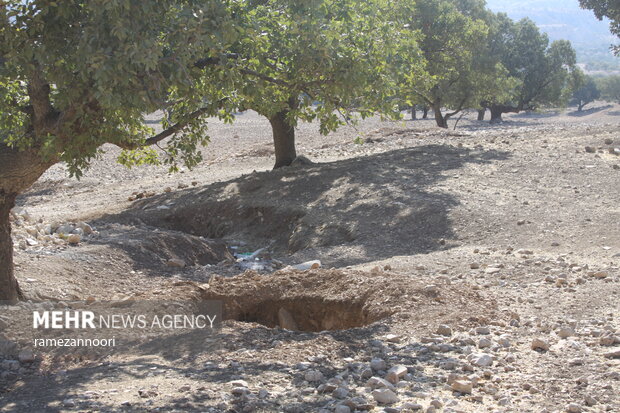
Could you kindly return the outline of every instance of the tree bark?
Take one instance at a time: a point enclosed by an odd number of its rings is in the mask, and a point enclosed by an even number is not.
[[[289,112],[288,109],[277,113],[269,119],[272,128],[276,160],[274,169],[290,165],[297,156],[295,146],[295,129],[287,122],[286,117]]]
[[[486,108],[483,108],[478,110],[478,115],[477,120],[479,121],[483,121],[485,116],[486,110]]]
[[[580,112],[584,109],[582,108],[588,103],[583,103],[581,100],[578,105],[578,112]]]
[[[411,107],[411,120],[416,120],[417,118],[416,104]]]
[[[503,105],[491,105],[489,109],[490,109],[491,113],[491,118],[490,123],[497,123],[503,121],[502,116],[503,113],[518,113],[524,108],[520,105],[516,107],[515,106]]]
[[[36,149],[29,149],[20,151],[0,143],[0,301],[8,301],[13,302],[19,299],[23,298],[14,275],[13,256],[13,244],[11,238],[11,226],[9,220],[10,211],[15,204],[16,196],[27,189],[51,166],[57,161],[53,160],[42,160]]]
[[[433,107],[436,123],[438,127],[444,128],[448,128],[447,119],[442,115],[441,110],[441,106],[438,104],[434,104]]]
[[[13,254],[13,245],[11,237],[11,224],[9,220],[10,211],[14,205],[15,201],[15,194],[7,194],[3,196],[0,194],[0,302],[5,302],[14,303],[24,298],[14,275]]]
[[[427,119],[429,109],[428,106],[424,106],[423,109],[423,119]]]

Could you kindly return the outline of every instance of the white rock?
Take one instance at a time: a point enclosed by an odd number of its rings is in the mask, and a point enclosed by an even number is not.
[[[376,401],[381,404],[392,404],[398,402],[399,400],[398,396],[392,390],[388,389],[376,389],[378,390],[373,390],[371,394]]]
[[[580,405],[573,403],[572,403],[567,406],[566,411],[569,413],[580,413],[584,410],[583,409]]]
[[[492,343],[493,342],[489,339],[487,338],[483,338],[479,340],[477,345],[478,345],[479,348],[486,348],[491,347]]]
[[[532,351],[533,350],[537,350],[548,351],[550,347],[549,343],[546,341],[539,338],[534,338],[531,344]]]
[[[374,376],[376,377],[371,377],[367,382],[367,384],[371,389],[386,388],[394,390],[394,386],[388,381],[382,378],[378,377]]]
[[[465,394],[471,394],[472,392],[473,386],[471,382],[463,380],[455,380],[451,385],[451,390],[459,392]]]
[[[394,384],[398,383],[399,380],[407,374],[408,370],[406,366],[402,365],[396,365],[388,370],[385,379],[390,382]]]
[[[574,331],[572,328],[568,327],[562,327],[564,328],[560,328],[557,332],[557,335],[562,338],[566,338],[570,337],[574,335]]]
[[[437,331],[436,333],[440,335],[447,336],[451,336],[452,334],[452,330],[450,326],[442,324],[438,326]]]
[[[489,354],[483,353],[475,353],[469,356],[469,358],[471,363],[476,366],[481,367],[487,367],[492,365],[493,363],[493,358]]]

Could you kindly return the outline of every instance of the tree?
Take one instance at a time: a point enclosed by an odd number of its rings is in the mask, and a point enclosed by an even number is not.
[[[403,91],[412,103],[421,101],[434,111],[436,123],[440,127],[447,128],[449,119],[465,108],[479,101],[481,72],[485,70],[481,65],[477,65],[476,57],[480,46],[487,33],[487,27],[483,21],[474,17],[475,11],[471,9],[472,5],[484,3],[473,1],[464,1],[455,3],[442,0],[432,0],[418,3],[412,14],[404,14],[408,19],[408,23],[413,30],[421,32],[420,45],[425,64],[425,72],[412,71],[406,78]],[[450,112],[443,114],[442,107],[449,108]],[[458,5],[464,9],[459,10]]]
[[[511,112],[516,113],[525,110],[533,110],[541,106],[555,104],[561,104],[568,98],[571,86],[578,87],[574,73],[576,69],[576,54],[569,41],[560,40],[549,44],[547,35],[540,32],[534,23],[527,18],[515,23],[511,23],[501,16],[498,31],[494,35],[495,41],[492,48],[499,57],[502,65],[508,72],[507,76],[513,80],[506,85],[512,85],[499,95],[491,95],[483,104],[491,110],[491,122],[501,121],[502,114]]]
[[[70,174],[78,176],[99,153],[101,144],[112,143],[129,150],[123,158],[126,162],[156,162],[154,152],[145,147],[169,137],[165,161],[173,167],[181,159],[191,166],[200,160],[200,153],[195,149],[206,141],[204,117],[216,113],[220,106],[197,101],[192,94],[181,93],[202,81],[202,71],[194,63],[208,55],[221,55],[237,35],[230,22],[224,3],[217,0],[165,0],[144,2],[93,0],[88,1],[4,0],[0,9],[0,299],[13,301],[22,297],[13,270],[9,213],[18,195],[29,188],[52,164],[66,161]],[[177,103],[184,110],[177,115],[178,122],[157,135],[144,125],[144,114],[164,107],[169,100],[183,98],[184,105]]]
[[[612,102],[620,103],[620,75],[615,75],[599,79],[598,86],[601,91],[601,96],[604,100]]]
[[[581,112],[586,105],[600,98],[601,94],[594,79],[590,76],[585,76],[579,71],[584,78],[580,82],[584,84],[578,89],[574,91],[573,98],[574,102],[578,105],[578,111]]]
[[[616,0],[579,0],[581,7],[593,10],[597,18],[601,20],[605,17],[610,19],[610,31],[614,34],[620,37],[620,3]],[[620,45],[612,46],[612,48],[616,55],[620,55]]]
[[[211,68],[217,72],[241,70],[234,86],[237,104],[240,109],[252,109],[269,119],[272,128],[276,159],[274,168],[290,165],[297,155],[295,144],[295,126],[299,120],[310,121],[319,119],[321,133],[327,134],[349,120],[348,112],[354,108],[363,118],[379,110],[388,113],[395,109],[389,98],[391,73],[387,70],[386,60],[393,56],[396,40],[404,35],[385,18],[387,3],[383,1],[331,0],[301,1],[289,0],[266,0],[262,1],[237,1],[231,11],[236,18],[235,25],[243,29],[243,34],[229,50],[236,57],[228,66]],[[244,73],[254,73],[254,77],[243,76]]]

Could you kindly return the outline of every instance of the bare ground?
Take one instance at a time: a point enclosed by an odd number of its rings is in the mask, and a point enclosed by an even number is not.
[[[514,115],[498,126],[463,118],[456,130],[437,130],[432,120],[396,123],[370,119],[324,138],[312,124],[298,127],[299,151],[315,163],[270,171],[273,162],[268,122],[251,113],[241,114],[234,126],[212,122],[212,143],[205,151],[205,160],[197,169],[170,176],[163,167],[144,167],[128,170],[114,164],[117,149],[110,147],[80,181],[67,178],[61,164],[51,169],[20,201],[30,216],[16,216],[15,227],[17,277],[32,302],[2,311],[0,329],[23,350],[28,344],[13,334],[22,314],[40,308],[74,307],[73,300],[125,303],[135,300],[222,300],[226,322],[209,338],[180,334],[164,334],[110,353],[35,351],[36,361],[17,363],[9,356],[0,363],[0,411],[181,411],[344,412],[348,411],[509,412],[620,411],[620,338],[620,156],[612,152],[620,146],[620,106],[598,104],[588,111]],[[86,221],[96,230],[75,246],[44,232],[44,227]],[[228,247],[247,253],[266,247],[257,257],[270,268],[245,272]],[[399,400],[381,404],[381,381],[395,365],[406,368],[390,387]],[[323,268],[301,272],[286,266],[319,259]],[[534,338],[549,344],[548,350],[532,350]]]

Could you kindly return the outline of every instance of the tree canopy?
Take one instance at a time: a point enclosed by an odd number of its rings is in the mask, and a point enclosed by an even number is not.
[[[579,0],[581,7],[584,8],[591,9],[599,20],[606,18],[610,19],[610,31],[620,38],[620,3],[616,0]],[[612,46],[612,47],[616,54],[616,55],[620,54],[620,45]]]

